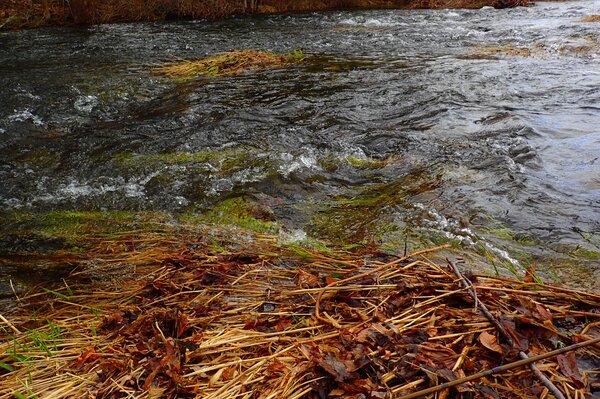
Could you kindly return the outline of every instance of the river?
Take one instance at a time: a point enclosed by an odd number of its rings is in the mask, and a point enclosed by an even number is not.
[[[159,211],[173,214],[206,212],[231,197],[252,201],[281,226],[282,235],[322,238],[334,242],[375,242],[399,249],[407,238],[435,243],[449,240],[467,248],[489,253],[519,273],[534,260],[545,277],[597,290],[600,276],[600,23],[582,23],[580,18],[600,13],[600,2],[584,0],[511,9],[335,12],[243,17],[223,20],[122,24],[69,28],[52,28],[0,33],[0,208],[4,213],[67,210],[92,211]],[[249,72],[239,76],[178,82],[149,74],[153,67],[175,60],[197,58],[241,47],[285,52],[300,48],[308,55],[303,63],[287,68]]]

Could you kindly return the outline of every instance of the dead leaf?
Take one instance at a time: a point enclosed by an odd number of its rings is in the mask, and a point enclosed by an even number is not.
[[[326,279],[326,284],[329,285],[330,285],[338,281],[339,280],[330,276],[327,276]]]
[[[148,399],[159,399],[164,397],[164,394],[166,390],[165,388],[154,387],[150,387],[148,390]]]
[[[571,379],[579,389],[584,388],[586,385],[577,364],[577,360],[574,352],[567,352],[569,353],[558,355],[557,360],[561,371],[563,374]]]
[[[83,364],[88,362],[89,361],[93,361],[99,358],[100,355],[97,353],[93,347],[88,347],[84,353],[76,360],[75,365],[78,367],[82,366]]]
[[[503,354],[503,352],[502,348],[498,342],[496,336],[484,331],[479,336],[479,340],[481,344],[485,347],[490,350],[498,353]]]
[[[475,388],[487,399],[500,399],[500,396],[492,389],[486,386],[480,385],[475,385]]]
[[[275,327],[276,331],[281,332],[285,330],[292,325],[292,321],[288,318],[283,318],[285,319],[280,319],[279,321]]]
[[[535,282],[535,271],[537,267],[537,264],[538,263],[534,262],[529,265],[525,272],[524,282],[531,283]]]
[[[347,380],[354,379],[355,377],[354,373],[351,371],[353,369],[352,365],[350,361],[344,361],[338,358],[330,353],[326,353],[323,359],[319,360],[318,364],[327,372],[334,377],[337,382],[343,382]]]
[[[536,309],[539,315],[542,320],[550,320],[550,322],[553,318],[552,314],[548,309],[543,306],[539,304],[536,304]]]
[[[298,273],[298,284],[300,287],[309,288],[314,288],[320,286],[320,282],[319,277],[315,275],[305,271],[299,268]]]

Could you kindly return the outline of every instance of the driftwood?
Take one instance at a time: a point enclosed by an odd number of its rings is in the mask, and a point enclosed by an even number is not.
[[[455,263],[447,259],[447,261],[455,274],[459,279],[462,285],[467,289],[469,294],[474,300],[476,305],[482,312],[490,322],[492,322],[496,328],[509,343],[512,347],[517,347],[512,337],[493,315],[491,313],[485,305],[479,299],[471,281],[467,278],[463,276]],[[532,371],[535,375],[549,390],[557,399],[565,399],[565,397],[559,389],[536,367],[534,363],[530,363],[529,366]],[[522,351],[519,351],[519,357],[524,360],[529,359],[528,355]]]
[[[426,389],[407,395],[402,396],[397,399],[411,399],[420,397],[435,393],[443,390],[488,376],[495,375],[510,370],[527,365],[529,365],[537,361],[542,360],[568,352],[585,347],[600,343],[600,337],[594,339],[575,344],[550,352],[514,362],[487,370],[467,377],[442,384]]]

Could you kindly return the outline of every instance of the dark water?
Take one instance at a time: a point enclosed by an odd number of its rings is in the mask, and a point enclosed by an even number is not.
[[[377,11],[284,15],[215,21],[110,25],[71,29],[49,29],[0,34],[0,209],[7,211],[88,210],[146,210],[199,213],[232,196],[243,195],[267,206],[286,231],[328,238],[336,235],[317,221],[327,219],[365,240],[365,220],[344,224],[362,209],[348,201],[382,195],[363,217],[398,226],[376,239],[393,243],[404,234],[443,236],[486,249],[519,269],[526,266],[512,250],[521,249],[535,258],[580,269],[565,275],[595,289],[600,262],[600,24],[578,22],[583,16],[600,13],[600,1],[578,1],[507,10]],[[301,47],[309,57],[304,63],[285,69],[259,71],[235,77],[177,83],[148,74],[152,67],[170,60],[196,58],[240,47],[286,52]],[[173,158],[174,154],[207,154],[209,158]],[[529,57],[512,50],[527,48]]]

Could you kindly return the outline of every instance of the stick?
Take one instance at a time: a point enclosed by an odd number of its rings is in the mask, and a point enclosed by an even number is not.
[[[447,383],[442,384],[426,389],[407,395],[399,397],[398,399],[413,399],[443,390],[468,382],[492,375],[497,374],[542,360],[567,352],[588,346],[600,343],[600,337],[572,345],[556,350],[539,355],[500,366],[460,379],[455,380]]]
[[[440,246],[419,251],[413,253],[399,258],[391,262],[382,265],[372,270],[340,280],[335,281],[329,284],[320,291],[315,303],[315,317],[322,322],[330,325],[334,325],[332,320],[322,317],[320,313],[320,304],[323,294],[330,288],[339,285],[347,283],[354,280],[369,276],[380,271],[384,270],[389,267],[400,263],[410,258],[423,254],[447,248],[451,245],[446,244]]]
[[[0,320],[1,320],[16,333],[19,334],[21,334],[21,332],[11,323],[1,314],[0,315]]]
[[[454,263],[448,259],[447,260],[456,275],[460,280],[462,285],[467,289],[471,297],[474,299],[476,307],[479,307],[489,321],[494,324],[497,329],[507,340],[512,347],[516,346],[512,337],[491,313],[487,308],[478,298],[475,290],[471,281],[462,275],[455,263]],[[534,374],[547,389],[558,399],[565,399],[565,397],[559,389],[538,369],[534,363],[530,363],[529,367]],[[528,355],[522,351],[519,351],[519,357],[524,360],[529,359]]]

